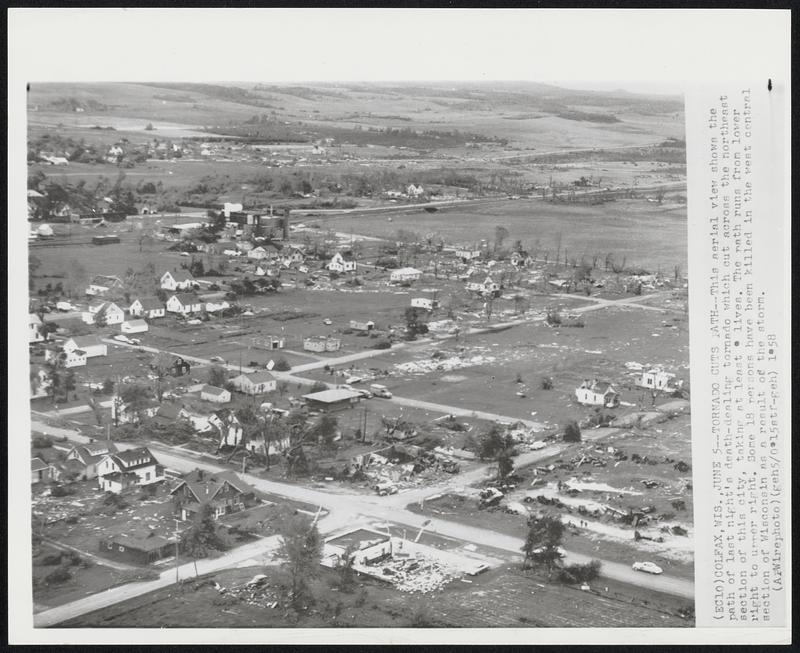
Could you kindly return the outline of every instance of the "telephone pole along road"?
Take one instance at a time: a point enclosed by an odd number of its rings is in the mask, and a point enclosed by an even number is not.
[[[485,529],[411,512],[405,506],[421,499],[446,492],[457,484],[462,485],[467,479],[461,478],[427,488],[385,497],[342,492],[324,491],[264,479],[246,473],[239,476],[260,491],[316,505],[328,510],[329,514],[319,522],[320,532],[327,534],[353,523],[358,516],[420,528],[425,521],[430,521],[428,530],[438,534],[515,554],[521,556],[522,539]],[[129,584],[39,613],[34,617],[37,625],[51,625],[165,586],[176,580],[173,568],[157,581]],[[694,583],[688,580],[664,575],[653,576],[633,571],[628,565],[601,559],[603,577],[688,599],[694,598]],[[212,464],[186,451],[150,443],[150,448],[163,466],[184,474],[198,468],[211,472],[228,471],[223,467]],[[268,538],[236,549],[219,558],[198,563],[200,574],[217,571],[274,551],[274,542]],[[86,443],[90,438],[72,430],[53,427],[34,420],[31,431]],[[552,448],[525,454],[519,464],[534,464],[537,460],[553,455]],[[594,558],[567,550],[566,561],[584,564]],[[488,471],[486,465],[470,472],[470,479],[477,480]],[[132,449],[141,445],[120,442],[116,445],[121,449]],[[183,578],[193,574],[195,568],[184,565]]]

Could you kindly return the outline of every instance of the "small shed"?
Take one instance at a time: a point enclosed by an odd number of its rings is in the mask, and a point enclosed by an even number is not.
[[[122,322],[120,326],[122,333],[129,334],[146,332],[150,329],[147,323],[144,319],[135,319]]]

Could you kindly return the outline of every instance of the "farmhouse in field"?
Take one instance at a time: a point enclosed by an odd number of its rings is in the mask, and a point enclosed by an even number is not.
[[[107,344],[103,342],[99,337],[92,335],[87,336],[76,336],[66,341],[63,345],[62,349],[68,353],[78,349],[84,351],[86,358],[90,358],[94,357],[107,355]]]
[[[359,320],[351,320],[349,324],[350,328],[357,331],[370,331],[375,328],[375,324],[372,320],[367,321]]]
[[[85,292],[86,295],[93,296],[102,296],[107,294],[111,291],[117,291],[121,292],[124,288],[124,283],[119,277],[113,276],[97,275],[92,280]]]
[[[636,380],[636,385],[653,390],[669,391],[673,391],[677,389],[675,385],[675,374],[666,372],[660,368],[655,368],[641,372],[641,376]]]
[[[150,484],[164,480],[163,469],[147,447],[141,448],[106,454],[97,465],[97,472],[100,490],[117,493],[130,487]]]
[[[177,313],[185,315],[202,312],[203,306],[203,302],[198,296],[192,293],[176,293],[169,297],[166,304],[166,311],[173,313]]]
[[[195,280],[192,274],[186,270],[167,271],[160,277],[160,287],[165,290],[173,291],[180,290],[188,290],[195,287]]]
[[[341,346],[341,341],[335,338],[311,336],[304,339],[303,344],[303,349],[308,351],[323,352],[338,351]]]
[[[421,271],[411,267],[407,267],[394,270],[390,273],[390,283],[398,283],[409,282],[419,280],[422,274]]]
[[[212,473],[201,469],[197,469],[187,474],[171,492],[172,497],[180,508],[180,519],[188,520],[198,513],[203,505],[209,505],[212,509],[215,518],[241,511],[258,503],[255,489],[243,481],[234,473],[229,471]]]
[[[327,265],[328,270],[340,273],[356,271],[357,267],[356,261],[344,258],[340,252],[336,252]]]
[[[143,298],[136,298],[129,307],[128,311],[131,316],[153,319],[165,316],[166,310],[164,303],[155,297],[147,297]]]
[[[579,403],[592,406],[601,406],[609,408],[613,408],[619,405],[619,394],[609,382],[595,380],[584,380],[580,387],[575,390],[575,394]]]
[[[251,373],[241,374],[230,381],[239,392],[252,395],[261,394],[275,391],[277,383],[275,378],[269,371],[259,371]]]

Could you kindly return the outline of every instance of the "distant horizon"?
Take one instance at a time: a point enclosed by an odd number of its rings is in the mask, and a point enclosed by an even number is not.
[[[561,90],[611,94],[627,94],[645,96],[657,96],[663,98],[682,98],[685,93],[684,85],[665,82],[660,83],[631,81],[589,81],[585,80],[567,81],[553,81],[514,79],[372,79],[340,79],[336,80],[314,79],[251,79],[247,80],[223,79],[119,79],[66,81],[32,81],[31,84],[85,85],[96,84],[196,84],[223,85],[244,85],[257,84],[299,86],[382,85],[428,86],[459,85],[463,87],[496,85],[500,88],[517,85],[525,85],[557,88]]]

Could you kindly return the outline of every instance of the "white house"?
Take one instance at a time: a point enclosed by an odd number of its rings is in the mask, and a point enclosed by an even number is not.
[[[177,293],[170,296],[166,304],[166,311],[173,313],[188,314],[201,312],[203,307],[203,302],[197,296],[192,293]]]
[[[340,273],[354,271],[357,269],[357,261],[345,259],[340,252],[336,252],[327,265],[327,270],[338,272]]]
[[[66,458],[67,461],[73,460],[77,461],[83,465],[81,476],[84,480],[95,478],[98,474],[97,466],[103,459],[106,455],[118,453],[117,447],[110,441],[98,441],[87,444],[77,445],[68,452]]]
[[[320,337],[309,337],[304,339],[303,344],[304,350],[317,352],[338,351],[342,345],[340,339]]]
[[[431,298],[423,297],[416,297],[411,299],[411,307],[421,308],[428,311],[433,311],[438,305],[438,301]]]
[[[275,390],[277,383],[275,378],[269,371],[258,371],[253,373],[241,374],[230,381],[238,391],[252,395],[267,393]]]
[[[258,246],[253,248],[247,253],[247,257],[253,260],[263,260],[268,258],[269,254],[265,248],[260,246]]]
[[[461,248],[455,251],[455,255],[463,261],[468,262],[479,258],[481,254],[480,250],[474,249]]]
[[[420,270],[410,267],[395,269],[390,274],[390,283],[404,282],[415,281],[421,277],[422,273]]]
[[[636,385],[646,388],[656,390],[671,391],[676,389],[674,384],[675,374],[666,372],[660,368],[655,368],[641,372],[641,376],[636,380]]]
[[[86,366],[87,362],[86,352],[81,349],[71,349],[68,351],[60,350],[62,351],[46,350],[45,355],[45,360],[60,360],[65,368],[69,368]]]
[[[150,329],[147,323],[144,319],[135,319],[131,320],[123,321],[120,326],[122,333],[126,334],[141,333],[146,332]]]
[[[151,298],[136,298],[131,304],[128,310],[129,314],[134,317],[153,319],[166,316],[166,309],[163,303],[157,298],[153,297]]]
[[[185,269],[165,272],[160,279],[160,288],[171,291],[180,290],[187,290],[192,289],[195,285],[195,281],[193,275]]]
[[[103,322],[107,325],[121,324],[125,318],[124,310],[112,302],[100,302],[92,302],[88,307],[88,311],[82,313],[82,321],[88,324],[94,324],[99,322]]]
[[[200,397],[203,400],[218,403],[228,403],[231,399],[231,395],[229,391],[225,389],[209,385],[205,385],[201,388]]]
[[[40,342],[45,339],[42,330],[43,324],[38,315],[31,313],[29,316],[29,342]]]
[[[580,387],[575,390],[575,394],[578,402],[584,405],[597,406],[601,406],[609,408],[613,408],[619,405],[619,394],[609,382],[595,380],[590,381],[584,380]]]
[[[243,212],[243,204],[239,203],[232,203],[226,202],[223,206],[224,217],[229,218],[232,212]]]
[[[371,320],[369,321],[351,320],[349,324],[350,328],[359,331],[372,331],[375,327],[375,323]]]
[[[81,350],[85,352],[86,358],[90,358],[94,357],[107,355],[107,344],[101,341],[97,336],[90,335],[88,336],[76,336],[66,341],[63,345],[62,349],[68,353],[75,350]]]
[[[415,185],[412,183],[407,187],[406,192],[409,197],[417,198],[424,194],[424,188],[420,185]]]
[[[86,295],[93,296],[100,296],[104,295],[113,289],[121,291],[124,287],[123,281],[119,277],[113,276],[99,275],[94,277],[85,292]]]
[[[230,307],[230,303],[224,300],[222,301],[210,301],[206,302],[205,307],[206,312],[211,313],[222,311]]]
[[[152,454],[146,447],[106,454],[101,461],[97,464],[98,484],[101,490],[117,493],[129,487],[145,485],[164,480],[163,469]]]
[[[483,294],[491,294],[498,291],[500,288],[499,284],[493,281],[491,277],[487,276],[485,280],[481,283],[477,282],[467,282],[466,287],[467,291],[477,292]]]

